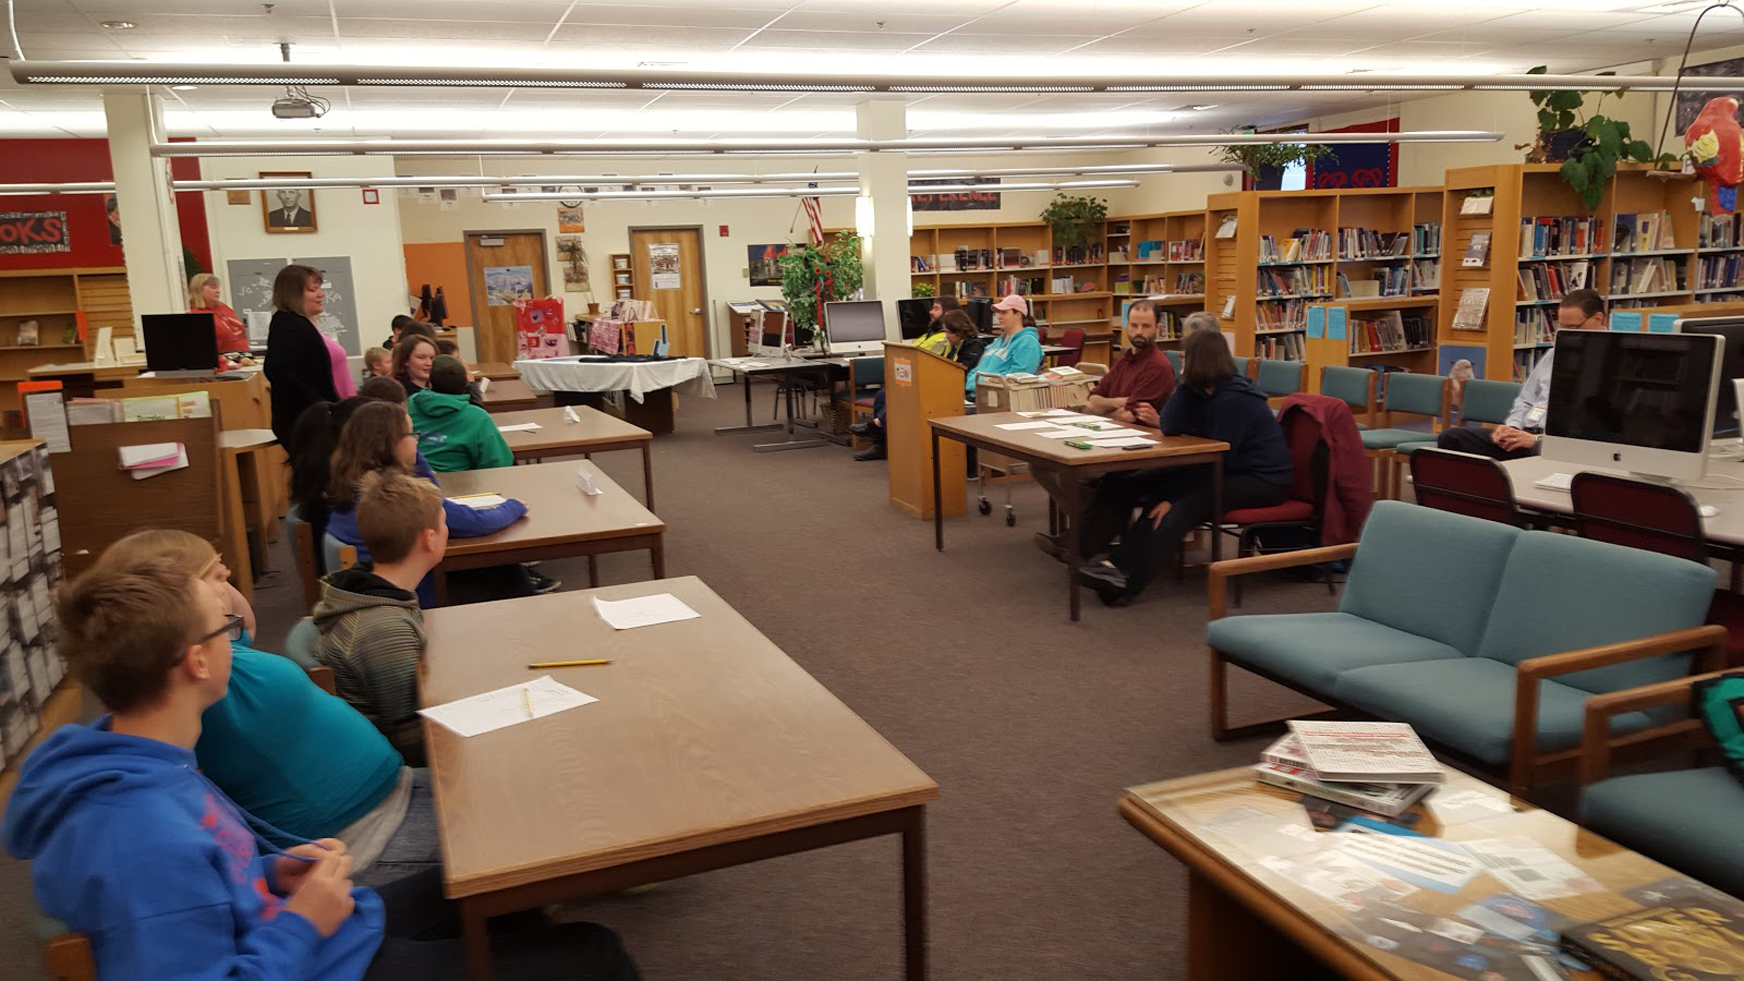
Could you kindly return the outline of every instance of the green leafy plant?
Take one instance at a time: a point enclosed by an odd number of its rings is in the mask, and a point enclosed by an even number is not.
[[[1649,143],[1633,138],[1628,122],[1609,118],[1598,112],[1607,93],[1597,93],[1590,113],[1586,111],[1586,93],[1566,90],[1533,90],[1527,93],[1537,108],[1538,134],[1535,143],[1517,145],[1516,149],[1528,149],[1527,162],[1554,162],[1559,134],[1571,134],[1572,143],[1560,168],[1560,175],[1580,197],[1585,208],[1596,210],[1603,198],[1608,180],[1616,173],[1618,164],[1623,161],[1653,164],[1663,169],[1675,165],[1677,158],[1671,154],[1655,154]],[[1529,70],[1527,74],[1545,74],[1548,66],[1540,65]]]
[[[1049,224],[1052,230],[1054,247],[1070,247],[1086,244],[1094,233],[1097,225],[1107,219],[1107,201],[1086,196],[1076,197],[1060,193],[1053,199],[1040,215],[1040,219]]]
[[[1329,145],[1313,143],[1272,143],[1268,144],[1229,144],[1220,148],[1218,154],[1225,161],[1241,165],[1251,172],[1256,173],[1266,169],[1283,168],[1297,164],[1309,165],[1326,157],[1336,162],[1337,156]]]
[[[833,238],[817,246],[791,246],[780,259],[782,270],[782,293],[795,329],[796,342],[810,343],[806,336],[817,329],[822,303],[850,297],[860,289],[863,277],[860,237],[843,230]]]
[[[911,292],[912,297],[917,298],[930,298],[937,295],[937,289],[933,284],[925,282],[918,282],[913,284]]]

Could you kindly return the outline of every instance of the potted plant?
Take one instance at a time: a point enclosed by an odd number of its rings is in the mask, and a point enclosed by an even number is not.
[[[861,239],[851,232],[843,231],[820,245],[791,246],[780,259],[782,270],[782,292],[794,330],[794,339],[797,346],[808,346],[819,325],[823,303],[848,298],[859,291],[862,281]]]
[[[1228,162],[1240,165],[1256,175],[1268,170],[1281,169],[1298,164],[1307,166],[1322,158],[1337,159],[1333,150],[1325,144],[1307,143],[1268,143],[1264,144],[1231,144],[1221,147],[1218,152],[1219,157]]]
[[[1107,219],[1107,205],[1105,201],[1087,196],[1075,197],[1061,193],[1054,198],[1040,215],[1040,219],[1050,225],[1053,237],[1053,245],[1057,248],[1085,245],[1092,237],[1097,225]]]
[[[1624,160],[1667,167],[1677,162],[1672,154],[1655,155],[1648,142],[1632,138],[1628,122],[1612,119],[1598,112],[1607,93],[1597,93],[1591,113],[1586,112],[1584,92],[1565,90],[1534,90],[1527,93],[1537,109],[1538,133],[1535,143],[1516,145],[1516,149],[1528,150],[1527,163],[1561,162],[1560,175],[1579,195],[1585,208],[1596,210],[1605,193],[1606,183],[1616,172],[1618,163]],[[1547,66],[1530,68],[1528,74],[1546,74]]]
[[[936,296],[937,292],[936,288],[933,284],[925,282],[917,282],[912,285],[911,294],[913,298],[930,298]]]

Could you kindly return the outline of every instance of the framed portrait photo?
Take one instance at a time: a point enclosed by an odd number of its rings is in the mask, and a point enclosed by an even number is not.
[[[264,229],[267,233],[311,233],[317,231],[316,207],[313,189],[288,187],[280,189],[266,189],[261,191]],[[310,172],[264,172],[259,174],[261,179],[280,178],[310,178]]]

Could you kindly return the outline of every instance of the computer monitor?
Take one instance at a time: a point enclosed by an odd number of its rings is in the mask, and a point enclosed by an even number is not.
[[[993,333],[995,321],[993,306],[994,298],[986,297],[965,298],[962,302],[962,309],[968,314],[978,333],[982,334]]]
[[[144,314],[141,319],[147,369],[159,377],[210,377],[215,374],[219,358],[214,318],[210,311],[172,314]]]
[[[828,301],[824,307],[824,325],[829,351],[832,355],[847,355],[881,353],[883,342],[887,339],[883,303],[879,300]]]
[[[931,308],[937,299],[930,297],[903,298],[896,301],[900,336],[902,340],[909,341],[916,340],[925,335],[931,322]]]
[[[1722,339],[1716,335],[1694,333],[1624,333],[1604,331],[1559,331],[1556,340],[1542,450],[1544,459],[1593,467],[1627,471],[1646,477],[1687,481],[1700,479],[1706,472],[1713,417],[1722,364]]]
[[[1744,378],[1744,317],[1702,317],[1698,318],[1679,318],[1674,325],[1676,332],[1714,334],[1723,338],[1721,382],[1717,396],[1713,424],[1711,455],[1744,458],[1744,430],[1741,426],[1738,401],[1730,380]]]

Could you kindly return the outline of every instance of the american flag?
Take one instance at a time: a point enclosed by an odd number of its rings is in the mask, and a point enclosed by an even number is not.
[[[821,245],[825,239],[821,216],[819,199],[815,196],[801,197],[801,202],[807,216],[809,227],[809,241],[814,246]],[[817,186],[814,181],[806,185],[814,190]]]

